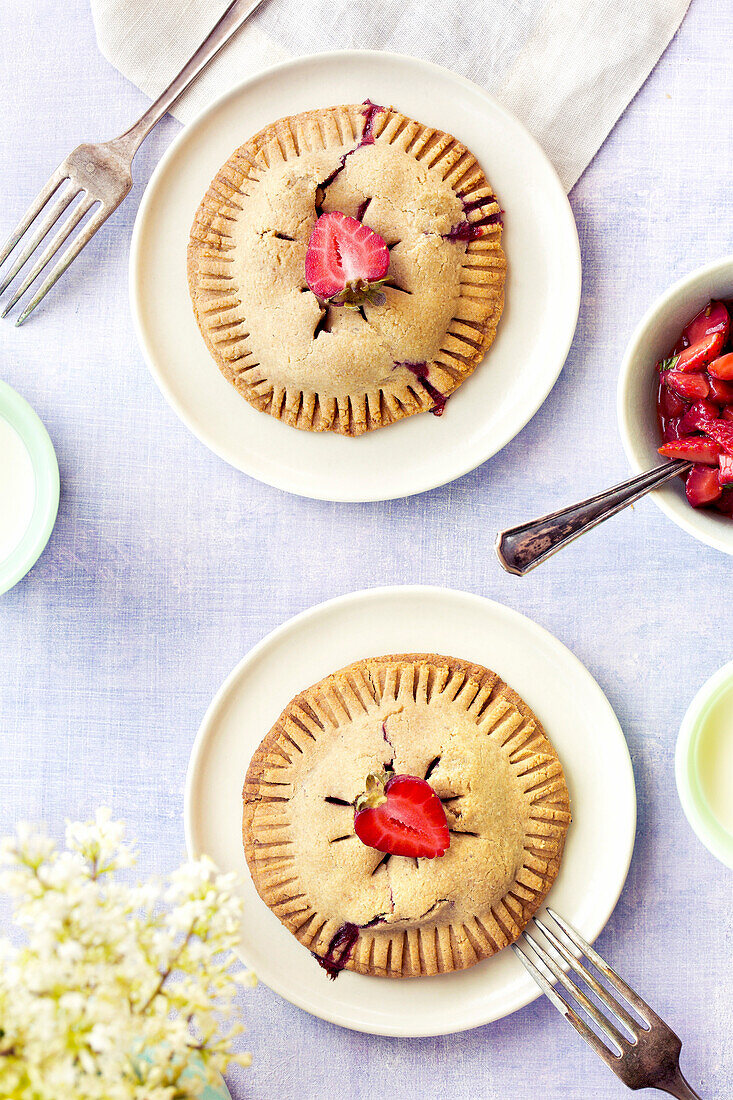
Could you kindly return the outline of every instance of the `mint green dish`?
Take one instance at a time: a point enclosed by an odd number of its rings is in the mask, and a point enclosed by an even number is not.
[[[218,1084],[207,1084],[199,1095],[199,1100],[231,1100],[231,1095],[222,1077],[218,1075]],[[203,1077],[203,1065],[198,1055],[193,1055],[189,1064],[182,1074],[182,1078],[197,1076]],[[149,1064],[152,1060],[150,1053],[146,1050],[138,1057]]]
[[[28,402],[7,384],[0,380],[0,418],[6,421],[17,433],[28,451],[34,474],[35,494],[30,520],[18,544],[0,563],[0,594],[5,593],[29,572],[45,548],[56,520],[59,501],[59,469],[53,445],[42,422]]]
[[[678,791],[683,810],[697,836],[713,855],[728,867],[733,869],[733,833],[730,829],[730,818],[725,823],[714,811],[710,794],[711,775],[720,782],[716,802],[719,806],[726,779],[731,782],[731,744],[724,745],[724,737],[730,742],[733,729],[733,660],[714,674],[700,689],[690,705],[681,725],[675,753],[675,774]],[[719,763],[710,754],[718,749]],[[719,766],[716,775],[716,762]]]

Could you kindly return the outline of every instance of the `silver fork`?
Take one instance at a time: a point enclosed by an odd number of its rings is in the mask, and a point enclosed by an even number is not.
[[[512,947],[520,960],[552,1003],[629,1089],[655,1088],[683,1100],[702,1100],[682,1076],[679,1066],[681,1040],[668,1026],[620,977],[570,924],[548,906],[547,911],[574,950],[570,950],[543,920],[535,917],[533,922],[540,930],[557,955],[577,973],[594,996],[596,1004],[587,996],[574,978],[564,972],[555,957],[526,932]],[[582,961],[583,955],[623,998],[639,1019],[634,1018],[617,997],[599,981]],[[553,987],[556,981],[562,986],[608,1041],[604,1042],[575,1010],[565,995]],[[597,1001],[614,1017],[613,1021],[598,1008]]]
[[[180,96],[264,0],[233,0],[207,36],[180,72],[136,123],[122,135],[106,143],[80,145],[60,165],[32,203],[0,252],[0,269],[14,252],[12,263],[0,277],[0,296],[4,293],[46,241],[43,251],[12,294],[0,316],[5,317],[44,272],[46,277],[16,321],[16,325],[22,324],[127,195],[132,185],[131,164],[140,144]],[[48,265],[79,229],[54,266]],[[47,243],[47,238],[64,214],[66,219]]]

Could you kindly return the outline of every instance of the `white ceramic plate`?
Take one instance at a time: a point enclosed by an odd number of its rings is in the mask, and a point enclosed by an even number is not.
[[[484,462],[514,437],[541,405],[561,370],[575,329],[580,295],[580,259],[573,215],[556,174],[539,146],[515,118],[478,87],[442,68],[411,58],[385,53],[345,51],[296,59],[247,81],[218,100],[180,134],[157,167],[141,204],[132,241],[130,282],[132,310],[141,347],[157,384],[181,419],[202,442],[235,467],[264,482],[303,496],[344,501],[381,500],[414,494],[448,482]],[[320,106],[368,99],[395,105],[406,114],[455,134],[473,150],[487,173],[505,210],[504,244],[509,260],[506,308],[488,359],[451,399],[442,419],[423,414],[357,439],[295,430],[250,407],[225,380],[208,353],[194,319],[186,279],[186,247],[194,213],[210,181],[235,148],[263,126],[280,116]]]
[[[207,853],[222,869],[243,874],[246,912],[242,930],[241,955],[265,984],[294,1004],[319,1017],[356,1030],[387,1035],[418,1036],[451,1033],[487,1023],[524,1006],[540,994],[533,982],[509,949],[463,972],[398,982],[343,972],[334,983],[259,898],[246,869],[241,840],[241,788],[251,754],[292,696],[329,673],[360,658],[388,653],[425,651],[457,656],[491,667],[521,694],[543,723],[562,760],[570,792],[573,817],[561,869],[550,895],[552,905],[592,941],[611,915],[626,877],[633,847],[636,813],[634,778],[626,743],[615,715],[598,685],[574,656],[550,634],[515,611],[481,597],[441,588],[409,586],[373,589],[341,597],[304,612],[269,635],[250,652],[226,680],[210,706],[195,741],[187,775],[185,817],[187,846],[192,857]]]

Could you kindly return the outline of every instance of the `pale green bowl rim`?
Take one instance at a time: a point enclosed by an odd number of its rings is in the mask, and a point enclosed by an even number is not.
[[[33,510],[28,527],[18,546],[0,564],[0,595],[6,592],[27,574],[39,558],[47,543],[54,526],[58,510],[60,485],[58,464],[53,445],[43,423],[28,402],[6,383],[0,380],[0,417],[8,422],[17,432],[28,450],[35,476],[35,498]]]
[[[712,854],[729,868],[733,868],[733,835],[725,829],[711,811],[700,784],[697,762],[697,751],[700,734],[713,708],[723,694],[730,690],[733,685],[733,661],[730,661],[705,682],[693,699],[682,721],[675,752],[675,774],[678,791],[683,810],[696,835]]]

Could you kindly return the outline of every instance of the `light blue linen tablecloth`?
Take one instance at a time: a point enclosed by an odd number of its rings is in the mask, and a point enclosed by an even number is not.
[[[402,581],[443,584],[491,596],[531,616],[566,643],[596,676],[617,712],[631,748],[640,802],[637,846],[626,888],[598,946],[685,1038],[684,1066],[706,1100],[733,1092],[731,875],[695,839],[681,811],[674,787],[673,748],[682,713],[707,675],[731,657],[731,560],[692,541],[646,499],[521,581],[502,573],[491,549],[497,529],[598,490],[628,474],[615,423],[615,385],[623,347],[641,313],[671,281],[704,261],[731,251],[733,135],[733,6],[696,0],[672,45],[571,195],[584,257],[584,294],[575,342],[559,382],[531,424],[493,460],[454,484],[411,500],[350,506],[297,499],[250,480],[222,463],[191,436],[163,401],[136,347],[127,301],[127,254],[136,207],[152,168],[179,127],[168,120],[147,141],[136,164],[134,193],[32,321],[21,330],[0,323],[0,375],[29,399],[46,423],[58,453],[62,482],[60,517],[48,549],[29,577],[0,600],[0,832],[9,832],[17,819],[45,819],[57,833],[65,817],[86,816],[103,801],[128,820],[140,839],[142,868],[164,872],[183,856],[182,792],[190,745],[208,701],[235,662],[268,631],[312,603],[358,588]],[[411,1041],[355,1035],[312,1018],[262,988],[242,995],[254,1063],[231,1084],[235,1098],[318,1100],[323,1097],[492,1100],[580,1100],[621,1097],[626,1091],[543,1000],[498,1023],[459,1036]],[[108,138],[128,124],[144,106],[143,96],[100,58],[85,0],[36,0],[31,4],[0,4],[2,120],[0,124],[0,235],[4,235],[60,159],[81,140]]]

